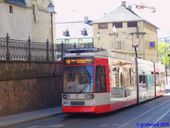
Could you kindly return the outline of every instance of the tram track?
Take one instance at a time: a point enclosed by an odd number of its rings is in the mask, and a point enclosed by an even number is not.
[[[137,126],[138,123],[151,123],[162,122],[166,122],[170,121],[170,116],[166,116],[170,113],[167,113],[170,108],[170,97],[168,96],[163,96],[165,97],[156,98],[156,99],[145,102],[138,105],[133,106],[125,108],[121,110],[98,116],[81,114],[75,115],[61,114],[63,115],[57,116],[56,114],[56,116],[41,120],[33,122],[31,122],[28,124],[23,124],[19,126],[13,127],[14,128],[95,128],[93,127],[100,128],[139,128],[140,124]],[[154,127],[150,127],[151,128],[156,128]],[[144,128],[148,128],[148,127],[144,127]]]
[[[154,126],[154,124],[160,123],[158,122],[162,120],[160,119],[162,119],[167,116],[168,113],[170,113],[170,110],[168,111],[159,117],[155,119],[151,126],[148,128],[153,128]],[[164,123],[168,123],[166,122],[164,122]],[[163,123],[163,122],[162,122],[162,123]]]
[[[165,114],[166,113],[168,112],[166,111],[170,109],[170,101],[166,101],[168,102],[165,102],[157,106],[152,108],[137,116],[120,125],[118,128],[130,128],[132,127],[128,127],[133,125],[134,127],[134,123],[136,125],[137,123],[150,123],[153,124],[159,120],[160,120],[159,118],[160,116]],[[152,117],[153,119],[150,118],[152,116],[149,116],[149,118],[151,119],[147,120],[147,122],[146,121],[146,117],[147,119],[148,115],[150,115],[154,116]],[[160,108],[162,109],[157,109]],[[162,107],[163,106],[165,107]]]

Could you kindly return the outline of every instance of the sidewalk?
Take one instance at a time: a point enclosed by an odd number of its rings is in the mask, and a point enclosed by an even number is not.
[[[170,96],[170,85],[166,85],[165,87],[166,91],[166,95],[165,93],[164,96]]]
[[[58,107],[52,108],[39,110],[28,112],[23,113],[9,116],[1,117],[0,118],[0,128],[2,128],[13,125],[22,123],[35,120],[43,118],[52,116],[58,114],[62,114],[62,110],[60,106]]]

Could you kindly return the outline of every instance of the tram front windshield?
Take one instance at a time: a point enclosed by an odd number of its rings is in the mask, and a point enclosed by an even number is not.
[[[68,66],[64,67],[64,86],[63,91],[65,92],[80,93],[84,93],[93,92],[94,82],[94,66]]]

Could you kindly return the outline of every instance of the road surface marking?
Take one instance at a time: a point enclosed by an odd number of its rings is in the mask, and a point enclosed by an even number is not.
[[[151,128],[155,125],[153,124],[156,124],[157,123],[170,112],[170,110],[164,114],[153,123],[152,126],[148,127]]]
[[[117,128],[122,128],[122,127],[127,125],[131,122],[141,117],[147,113],[155,109],[160,107],[161,106],[162,106],[167,103],[169,103],[169,101],[164,103],[163,103],[158,106],[154,107],[151,109],[147,111],[146,111],[142,114],[136,117],[135,117],[123,124],[119,127]]]

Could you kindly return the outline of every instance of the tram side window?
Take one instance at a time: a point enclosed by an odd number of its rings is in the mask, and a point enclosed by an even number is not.
[[[160,82],[159,78],[159,74],[160,73],[156,72],[156,86],[160,86],[160,83],[159,80]]]
[[[139,81],[140,87],[147,88],[148,88],[148,84],[147,77],[146,75],[139,75]]]
[[[106,71],[104,66],[96,66],[96,92],[106,92]]]
[[[161,79],[160,77],[161,80],[160,81],[161,85],[165,85],[165,77],[166,77],[165,73],[161,72],[160,75]]]

